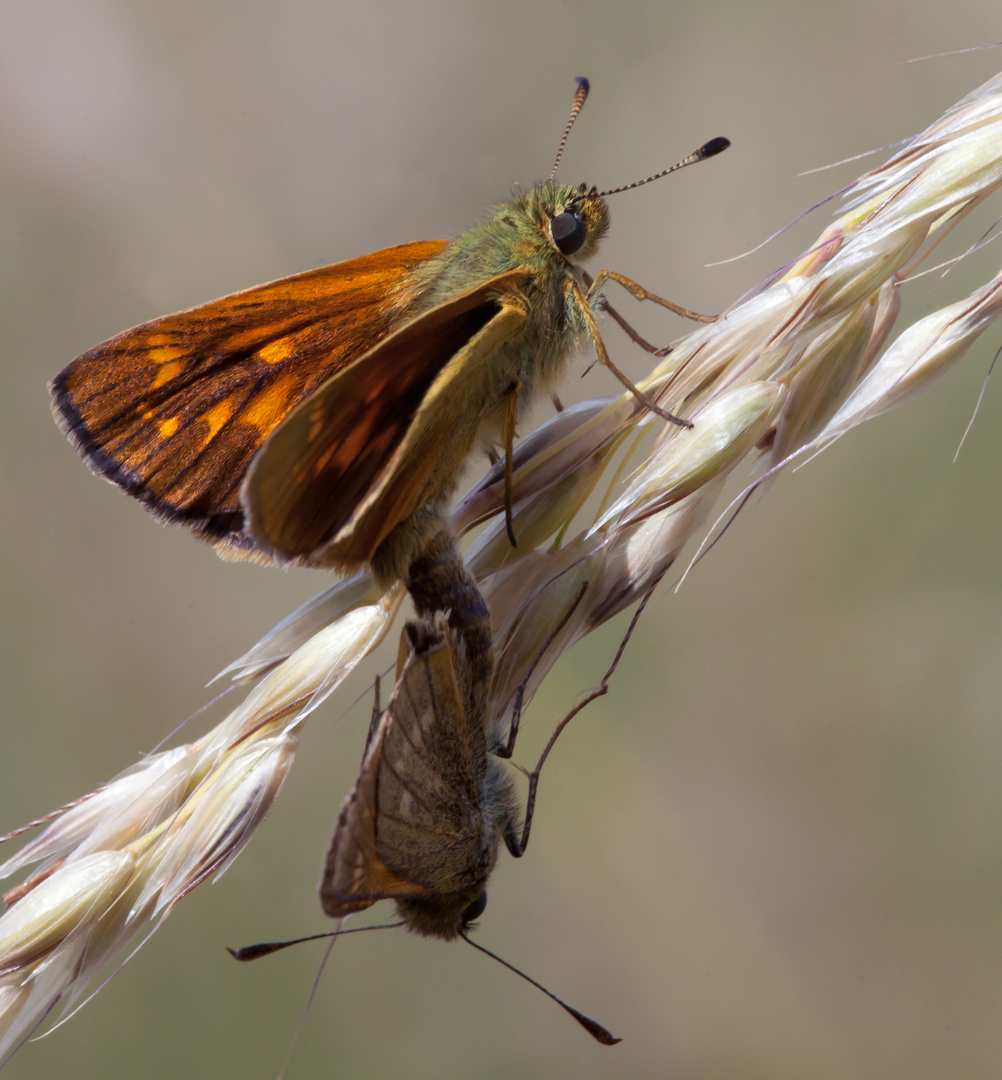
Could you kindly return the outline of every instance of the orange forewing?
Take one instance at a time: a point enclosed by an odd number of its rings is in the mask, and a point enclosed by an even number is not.
[[[274,431],[251,466],[241,497],[249,516],[249,531],[268,553],[286,560],[314,556],[316,560],[349,567],[368,560],[393,527],[438,493],[457,471],[448,449],[473,440],[475,429],[463,434],[461,417],[469,412],[468,382],[483,384],[480,362],[524,327],[525,312],[506,299],[528,274],[520,269],[498,276],[404,324],[349,367],[334,375]],[[468,445],[459,452],[460,463],[469,450]]]
[[[128,330],[78,357],[53,380],[50,388],[57,420],[92,468],[140,500],[159,518],[185,524],[237,554],[262,554],[245,529],[239,495],[241,482],[256,451],[284,417],[332,376],[371,349],[401,321],[409,296],[407,285],[414,271],[441,253],[446,241],[424,241],[403,245],[264,285]]]

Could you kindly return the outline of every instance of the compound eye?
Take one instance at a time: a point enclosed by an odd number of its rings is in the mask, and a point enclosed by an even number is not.
[[[469,904],[462,917],[462,923],[464,927],[468,925],[480,917],[483,913],[487,904],[487,893],[485,889],[474,901]]]
[[[550,233],[553,243],[561,253],[568,256],[573,254],[579,250],[585,242],[587,231],[583,216],[566,211],[550,219]]]

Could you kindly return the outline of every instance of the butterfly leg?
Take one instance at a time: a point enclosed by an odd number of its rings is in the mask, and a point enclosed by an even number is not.
[[[616,377],[637,399],[647,409],[663,419],[683,427],[693,428],[692,422],[678,417],[662,409],[646,395],[621,371],[612,363],[600,334],[596,320],[584,291],[576,280],[572,279],[567,281],[566,289],[579,311],[596,350],[598,361],[608,368]]]
[[[495,747],[493,753],[498,757],[508,759],[512,757],[519,729],[525,693],[528,684],[538,665],[551,645],[567,624],[584,597],[589,584],[585,581],[568,610],[562,615],[531,663],[525,675],[517,687],[514,695],[512,707],[512,716],[509,726],[507,742]]]
[[[380,679],[377,673],[374,679],[374,696],[372,712],[370,718],[370,723],[365,742],[365,746],[363,752],[363,763],[382,716],[382,710],[380,698]]]
[[[615,281],[627,290],[638,302],[648,300],[668,309],[681,316],[702,323],[713,323],[720,317],[704,315],[678,305],[647,290],[636,282],[614,271],[602,269],[592,281],[587,274],[582,274],[589,287],[589,296],[593,295],[598,292],[607,280]]]
[[[558,738],[573,718],[594,700],[608,693],[608,685],[622,658],[637,625],[660,579],[650,586],[633,615],[626,632],[609,667],[603,677],[599,686],[592,690],[567,713],[554,730],[535,767],[528,775],[529,782],[525,814],[520,837],[512,822],[507,825],[504,832],[505,844],[512,855],[517,858],[524,854],[528,843],[534,811],[539,778],[543,766]]]
[[[509,389],[504,406],[504,489],[506,529],[509,541],[513,549],[518,547],[512,519],[512,463],[513,443],[516,431],[517,412],[521,386],[517,383]]]
[[[637,332],[616,309],[603,298],[603,309],[624,331],[634,342],[650,354],[657,357],[664,357],[672,350],[672,346],[658,347],[650,343]],[[583,269],[579,268],[579,272],[583,281],[589,289],[589,296],[594,295],[594,279]]]

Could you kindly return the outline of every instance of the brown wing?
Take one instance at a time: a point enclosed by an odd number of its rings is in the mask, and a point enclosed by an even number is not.
[[[242,494],[250,534],[264,550],[284,560],[309,558],[323,547],[321,561],[349,568],[367,560],[393,527],[450,484],[474,445],[478,424],[471,419],[470,402],[477,400],[491,354],[525,327],[525,310],[510,298],[530,274],[517,269],[491,279],[403,325],[345,370],[338,372],[272,434],[251,466]]]
[[[423,241],[392,248],[261,286],[130,329],[76,358],[50,384],[55,418],[93,470],[123,488],[164,521],[185,523],[208,540],[222,541],[237,554],[255,555],[255,544],[245,532],[239,487],[255,452],[283,418],[334,374],[368,351],[398,323],[409,296],[406,287],[412,272],[442,252],[446,241]]]
[[[390,701],[369,746],[359,778],[341,810],[325,865],[320,891],[325,913],[338,918],[385,898],[425,898],[457,892],[483,878],[484,831],[466,719],[448,639],[442,628],[422,622],[406,625],[409,654]]]

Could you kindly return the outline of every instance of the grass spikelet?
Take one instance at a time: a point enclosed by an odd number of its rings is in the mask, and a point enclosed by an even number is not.
[[[498,661],[491,705],[499,731],[517,686],[555,628],[560,627],[527,688],[527,699],[562,653],[610,617],[635,603],[672,567],[684,547],[706,523],[728,477],[746,463],[769,476],[925,388],[952,365],[1002,314],[1002,274],[905,330],[885,349],[899,315],[899,290],[946,233],[1002,185],[1002,82],[1000,75],[975,91],[847,192],[844,211],[809,249],[719,318],[683,339],[639,386],[663,407],[694,422],[691,430],[665,424],[640,407],[631,393],[585,403],[559,413],[517,447],[513,483],[516,550],[504,537],[502,473],[496,467],[460,502],[454,515],[457,532],[487,522],[467,561],[491,607]],[[7,894],[9,909],[0,919],[0,1060],[43,1020],[56,1001],[77,999],[96,972],[204,880],[222,873],[267,816],[294,761],[300,731],[310,712],[386,634],[402,593],[379,594],[366,574],[337,585],[290,616],[226,671],[234,680],[256,683],[243,703],[202,739],[149,758],[51,820],[40,835],[0,867],[0,876],[36,867],[35,874]],[[612,492],[596,510],[588,496],[606,486]]]

